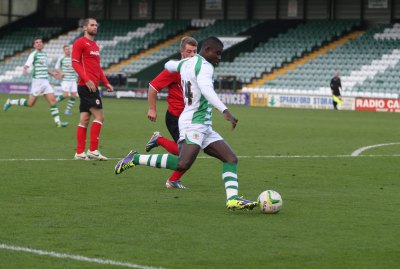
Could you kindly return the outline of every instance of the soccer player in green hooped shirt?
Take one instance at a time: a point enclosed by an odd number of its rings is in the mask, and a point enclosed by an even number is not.
[[[172,170],[185,171],[189,169],[196,159],[201,149],[207,154],[216,158],[222,162],[222,178],[225,186],[226,194],[226,207],[229,209],[252,209],[259,204],[255,201],[248,200],[238,196],[238,190],[239,185],[237,169],[238,158],[223,137],[213,130],[212,125],[212,111],[214,107],[223,114],[224,118],[235,128],[239,120],[232,115],[228,108],[222,103],[215,91],[213,83],[214,67],[218,65],[221,59],[223,48],[223,43],[216,37],[212,36],[203,40],[200,53],[180,61],[170,61],[165,64],[165,68],[171,72],[180,72],[181,81],[185,106],[183,111],[179,117],[179,130],[180,136],[178,141],[179,149],[179,156],[168,154],[155,154],[147,155],[132,151],[124,158],[119,161],[115,167],[115,173],[119,174],[128,169],[137,165],[145,165],[158,168],[164,168]]]
[[[56,71],[62,79],[61,86],[63,93],[63,95],[58,96],[56,100],[60,102],[69,97],[66,109],[64,113],[68,115],[72,113],[71,109],[75,103],[75,99],[77,98],[77,75],[74,70],[72,66],[71,55],[71,49],[69,45],[64,45],[63,47],[64,55],[58,58],[55,67]]]
[[[3,107],[3,110],[6,111],[12,106],[21,106],[30,107],[34,106],[37,100],[38,96],[43,95],[46,100],[50,106],[50,111],[55,123],[56,127],[66,127],[68,124],[68,122],[61,122],[57,105],[56,99],[53,88],[50,85],[48,78],[49,74],[57,79],[59,79],[58,73],[50,71],[48,67],[48,63],[47,54],[43,50],[43,42],[42,38],[35,38],[33,41],[33,46],[35,50],[30,54],[27,61],[24,66],[23,71],[25,73],[27,73],[29,68],[32,68],[32,82],[31,87],[30,94],[28,99],[23,98],[17,99],[7,99],[7,100]]]

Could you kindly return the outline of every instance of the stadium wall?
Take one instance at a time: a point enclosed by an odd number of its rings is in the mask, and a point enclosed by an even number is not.
[[[132,8],[132,2],[128,0],[118,0],[116,4],[111,5],[110,10],[110,16],[112,17],[116,17],[122,19],[129,19],[130,17],[131,12]]]
[[[328,95],[289,94],[250,93],[218,92],[219,97],[226,105],[241,105],[257,107],[274,108],[316,109],[333,110],[332,100],[332,96]],[[347,97],[342,98],[343,103],[338,106],[339,110],[365,111],[380,112],[400,112],[400,99],[386,98]],[[103,92],[103,97],[124,98],[132,98],[147,99],[147,89],[144,88],[137,91],[121,91],[117,90],[113,92]],[[167,97],[167,92],[160,92],[157,98],[163,100]]]
[[[154,14],[155,18],[160,19],[173,19],[174,17],[174,1],[170,0],[155,0],[154,3]]]
[[[378,23],[383,23],[391,21],[389,19],[391,15],[390,4],[391,0],[382,1],[384,5],[383,4],[381,8],[379,5],[375,5],[371,4],[375,1],[364,0],[363,9],[363,14],[364,20],[368,21],[372,21]],[[384,1],[385,3],[386,1],[386,7],[384,7],[385,5]]]
[[[279,17],[279,15],[277,7],[277,1],[275,0],[253,0],[253,18],[256,19],[275,19]]]
[[[400,5],[399,1],[395,2],[396,1],[392,0],[393,2],[392,1],[393,5],[393,14],[394,20],[400,20]]]
[[[273,94],[263,93],[245,93],[223,92],[219,92],[217,96],[226,104],[253,106],[259,107],[282,108],[322,109],[332,109],[332,97],[328,95]],[[355,97],[343,97],[343,103],[338,109],[343,110],[368,111],[381,112],[400,112],[400,99],[373,98]],[[103,91],[102,95],[105,97],[118,98],[128,98],[147,99],[147,89],[145,88],[133,91],[129,90],[116,88],[114,92],[109,92]],[[30,85],[25,83],[0,83],[0,93],[7,94],[28,94]],[[164,100],[167,96],[167,92],[160,92],[157,97]],[[61,95],[62,91],[60,86],[55,86],[56,95]]]
[[[194,0],[190,1],[180,1],[178,7],[177,6],[179,16],[178,17],[182,19],[187,19],[200,18],[200,0]],[[193,8],[196,7],[198,8]]]
[[[361,2],[359,1],[339,0],[335,0],[334,19],[360,19],[361,17]]]
[[[329,18],[329,7],[330,1],[324,0],[326,1],[316,0],[307,0],[306,13],[306,19],[325,19]]]
[[[226,8],[227,10],[226,14],[227,18],[234,19],[246,19],[247,17],[247,12],[242,12],[247,10],[247,4],[245,1],[239,0],[231,0],[227,6]]]
[[[390,22],[394,19],[400,19],[400,1],[390,0],[377,1],[369,0],[253,0],[249,1],[245,0],[224,0],[216,1],[194,0],[134,0],[100,1],[95,3],[91,1],[82,1],[60,0],[56,1],[48,0],[43,0],[43,5],[47,18],[74,18],[78,19],[90,16],[100,19],[211,19],[278,19],[282,20],[293,19],[359,19],[374,22]],[[371,3],[387,3],[386,7],[380,7],[371,8]]]
[[[224,2],[226,1],[215,1],[215,2],[214,6],[211,1],[201,1],[201,17],[199,18],[204,18],[221,19],[225,19],[224,16]]]
[[[303,5],[305,4],[305,0],[280,0],[279,3],[279,19],[304,19],[304,10]],[[322,0],[325,1],[327,0]]]
[[[152,3],[153,5],[153,1],[140,2],[138,1],[132,1],[131,5],[131,9],[132,8],[130,12],[131,16],[129,19],[150,19],[152,18],[152,14],[151,10],[153,9]],[[112,19],[118,19],[116,18],[112,17],[114,18]]]

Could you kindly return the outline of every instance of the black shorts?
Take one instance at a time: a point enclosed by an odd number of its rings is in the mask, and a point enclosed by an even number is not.
[[[80,112],[90,112],[90,108],[94,107],[98,109],[102,109],[102,100],[101,98],[98,90],[95,92],[91,92],[87,86],[78,86],[78,92],[80,100],[80,104],[79,109],[80,107]]]
[[[179,133],[179,127],[178,125],[179,117],[176,117],[171,114],[167,111],[165,119],[166,124],[167,128],[175,142],[177,142],[179,139],[180,134]]]

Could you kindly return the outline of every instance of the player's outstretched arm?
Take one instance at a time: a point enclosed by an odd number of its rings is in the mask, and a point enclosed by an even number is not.
[[[203,65],[201,70],[197,77],[197,82],[199,87],[202,94],[208,101],[212,105],[218,110],[222,113],[226,110],[227,110],[227,108],[219,98],[214,89],[212,76],[213,78],[213,69],[211,65],[207,65]]]
[[[28,58],[23,68],[23,74],[27,74],[28,73],[28,69],[32,67],[33,66],[34,56],[35,52],[32,52],[28,57]]]
[[[156,122],[157,116],[156,104],[157,92],[151,85],[149,85],[148,92],[148,104],[149,108],[148,111],[148,119],[153,122]]]
[[[236,129],[235,128],[237,124],[238,120],[236,117],[232,115],[228,109],[227,109],[223,111],[224,118],[230,122],[231,122],[232,126],[232,129]]]
[[[55,71],[56,71],[58,75],[58,79],[62,79],[64,76],[65,75],[60,68],[61,68],[61,58],[63,57],[59,57],[57,60],[55,67]]]

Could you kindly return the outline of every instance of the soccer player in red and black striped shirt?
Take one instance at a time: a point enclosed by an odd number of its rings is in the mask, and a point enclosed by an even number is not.
[[[92,18],[86,18],[83,25],[84,36],[76,40],[73,45],[72,58],[72,65],[79,77],[78,86],[78,92],[80,99],[80,122],[77,129],[77,147],[74,159],[88,159],[107,160],[107,158],[100,153],[98,149],[99,140],[101,129],[104,119],[104,113],[102,107],[102,101],[99,93],[98,86],[100,80],[104,84],[108,91],[113,91],[113,88],[106,78],[100,65],[100,50],[97,44],[93,39],[97,32],[98,25],[96,20]],[[94,117],[90,130],[90,143],[89,150],[85,154],[86,135],[91,115]]]
[[[165,119],[166,125],[173,139],[173,141],[164,137],[158,132],[154,132],[146,146],[146,151],[148,152],[153,148],[159,145],[165,148],[170,154],[179,155],[179,152],[177,142],[179,138],[179,134],[178,119],[184,108],[183,90],[182,90],[180,73],[176,72],[172,73],[164,69],[160,74],[149,83],[148,96],[149,107],[148,114],[148,120],[155,122],[157,118],[156,101],[158,92],[164,88],[168,88],[168,94],[167,98],[168,106]],[[194,56],[197,52],[197,41],[193,38],[188,36],[181,39],[180,51],[182,59]],[[165,185],[168,188],[187,188],[181,183],[180,179],[185,172],[186,171],[174,171],[167,181]]]

